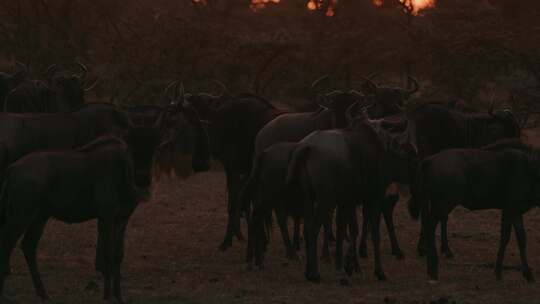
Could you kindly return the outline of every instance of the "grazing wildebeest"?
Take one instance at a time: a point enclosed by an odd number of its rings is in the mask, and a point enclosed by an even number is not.
[[[482,149],[452,149],[441,152],[427,158],[420,163],[417,180],[417,195],[416,200],[412,201],[409,207],[411,215],[416,218],[422,213],[423,226],[427,245],[427,268],[430,279],[438,281],[438,259],[435,241],[435,232],[437,223],[445,219],[456,206],[460,205],[470,210],[498,209],[502,210],[500,243],[496,261],[495,272],[497,279],[502,279],[502,268],[505,250],[509,240],[512,227],[514,227],[520,253],[522,274],[527,281],[532,282],[534,278],[528,265],[526,251],[526,238],[522,215],[530,209],[540,205],[540,151],[527,146],[514,139],[497,142]]]
[[[379,227],[381,206],[388,185],[392,182],[406,180],[409,155],[413,149],[408,149],[408,140],[403,136],[399,139],[380,135],[386,131],[374,128],[365,117],[360,119],[356,118],[350,128],[339,130],[327,130],[314,132],[298,143],[289,163],[286,184],[291,185],[297,182],[302,192],[302,210],[304,221],[304,236],[306,244],[306,278],[317,283],[320,279],[318,268],[317,249],[317,238],[320,227],[327,219],[330,209],[337,205],[337,221],[338,225],[336,251],[336,267],[341,268],[342,253],[341,248],[344,237],[344,226],[348,222],[351,244],[347,255],[346,270],[350,275],[353,269],[358,269],[356,242],[358,231],[356,224],[356,205],[361,202],[367,210],[372,228],[372,238],[374,249],[375,275],[381,280],[385,279],[380,259],[379,244]],[[254,227],[261,227],[261,213],[253,209],[253,219]],[[254,228],[255,231],[264,231],[260,228]]]
[[[4,104],[4,100],[8,93],[17,87],[21,83],[26,79],[28,72],[28,68],[23,64],[17,61],[16,63],[18,70],[12,74],[7,73],[3,72],[0,72],[0,100],[2,107]]]
[[[1,217],[0,242],[0,291],[2,291],[5,278],[9,271],[10,254],[18,239],[24,234],[22,246],[37,294],[44,300],[49,299],[39,274],[36,261],[37,245],[42,234],[47,220],[52,217],[67,223],[78,223],[94,219],[98,220],[98,237],[96,257],[96,269],[104,274],[104,299],[122,301],[120,285],[120,268],[124,254],[123,243],[126,226],[131,215],[141,199],[147,199],[149,188],[152,182],[152,165],[156,150],[160,150],[166,142],[173,140],[179,142],[182,152],[188,154],[198,153],[199,142],[208,142],[207,138],[196,138],[207,134],[191,130],[197,130],[201,124],[194,124],[188,117],[180,122],[176,136],[180,136],[181,140],[170,137],[164,124],[170,117],[164,111],[154,126],[137,126],[129,128],[123,140],[113,136],[102,137],[76,150],[56,150],[32,153],[20,159],[8,168],[0,202]],[[205,162],[210,161],[206,153]]]
[[[408,129],[415,145],[418,149],[419,159],[421,160],[426,157],[447,149],[458,148],[478,148],[503,138],[515,138],[520,136],[520,127],[511,111],[505,110],[493,111],[492,107],[487,113],[464,113],[452,110],[445,106],[427,104],[419,107],[408,114]],[[454,256],[448,244],[447,231],[447,218],[443,218],[441,222],[441,250],[446,257]],[[418,245],[418,251],[422,256],[424,249],[422,232]],[[415,185],[413,179],[411,185],[411,200],[415,200]],[[416,171],[412,168],[411,173]]]
[[[36,80],[24,82],[10,92],[6,97],[4,105],[4,112],[15,112],[19,113],[34,112],[44,112],[48,113],[61,112],[66,112],[77,108],[84,104],[84,93],[94,87],[97,82],[90,86],[86,87],[87,69],[83,64],[77,63],[81,70],[79,73],[69,73],[67,72],[57,73],[58,66],[54,65],[50,66],[47,72],[47,81]]]
[[[120,134],[128,128],[130,123],[128,117],[111,104],[101,103],[90,103],[82,106],[78,110],[67,113],[56,113],[52,114],[36,113],[19,114],[11,113],[0,113],[0,181],[4,170],[9,164],[29,153],[37,150],[71,148],[77,147],[89,142],[99,136],[111,133]]]

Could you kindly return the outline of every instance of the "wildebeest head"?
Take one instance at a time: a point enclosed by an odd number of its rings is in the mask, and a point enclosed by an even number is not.
[[[409,75],[409,79],[413,84],[413,89],[407,89],[396,87],[379,86],[369,78],[364,77],[365,82],[361,90],[364,94],[372,99],[372,105],[369,112],[371,118],[379,118],[400,113],[401,113],[406,100],[407,100],[418,91],[419,87],[418,81]]]
[[[319,83],[323,80],[327,78],[327,75],[318,79],[312,84],[311,88],[315,97],[316,102],[321,106],[327,108],[332,109],[334,113],[335,127],[338,128],[343,128],[348,125],[347,116],[346,118],[347,109],[352,105],[357,102],[364,101],[366,97],[361,93],[355,90],[344,91],[338,90],[333,91],[325,93],[316,92],[316,88]]]
[[[190,175],[192,171],[198,172],[205,171],[209,169],[210,152],[208,136],[205,125],[192,105],[184,98],[182,88],[177,101],[166,107],[159,119],[160,128],[164,141],[159,150],[157,159],[159,170],[168,173],[173,169],[178,177],[186,177]]]
[[[213,112],[227,101],[231,96],[231,95],[227,87],[221,82],[217,80],[211,80],[215,83],[222,89],[219,94],[215,94],[203,92],[194,94],[190,93],[183,93],[183,99],[189,103],[197,112],[200,117],[207,120],[211,118]],[[183,89],[183,85],[176,82],[172,82],[170,86],[172,86],[175,93],[172,98],[169,93],[167,93],[169,101],[172,103],[179,103],[179,98],[178,96]]]
[[[85,92],[91,90],[97,83],[97,81],[88,87],[86,82],[87,78],[87,67],[78,61],[77,64],[81,70],[79,73],[66,73],[68,72],[57,73],[57,65],[50,66],[47,71],[47,80],[48,86],[55,96],[55,101],[58,111],[68,111],[78,107],[84,104],[84,96]]]
[[[154,126],[134,126],[129,129],[125,137],[125,140],[130,150],[133,159],[135,182],[138,188],[148,188],[152,182],[152,167],[155,153],[162,141],[162,137],[158,125]]]
[[[494,111],[490,110],[489,114],[495,119],[488,124],[485,136],[488,142],[492,142],[498,139],[503,138],[510,138],[519,137],[521,132],[519,124],[511,110],[500,110]]]
[[[23,63],[17,62],[18,71],[12,74],[7,73],[3,72],[0,72],[0,100],[2,100],[8,93],[19,85],[26,77],[28,73],[28,69]]]

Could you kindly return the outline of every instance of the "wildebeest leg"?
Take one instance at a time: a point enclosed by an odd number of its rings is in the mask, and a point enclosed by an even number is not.
[[[332,233],[329,222],[331,222],[330,212],[325,220],[323,225],[324,229],[323,241],[322,250],[321,260],[326,263],[330,263],[331,262],[330,253],[330,248],[329,250],[330,245],[330,241],[332,237],[331,235]]]
[[[364,205],[363,207],[362,205],[362,212],[363,216],[362,221],[362,228],[360,241],[359,252],[359,256],[365,259],[368,255],[367,250],[367,237],[369,230],[369,212],[368,208]]]
[[[287,214],[282,210],[278,210],[280,211],[276,211],[276,216],[282,237],[286,250],[286,255],[287,259],[296,260],[300,259],[299,258],[294,247],[290,240],[287,222]]]
[[[51,300],[47,293],[43,284],[39,271],[36,258],[37,248],[39,241],[43,234],[44,229],[48,219],[48,216],[40,216],[34,220],[27,230],[21,243],[21,247],[23,251],[31,276],[36,293],[42,300]]]
[[[523,276],[529,283],[536,281],[529,267],[528,262],[526,248],[526,234],[523,223],[523,218],[521,214],[516,217],[513,225],[514,227],[520,253],[521,264],[521,268]]]
[[[351,276],[353,272],[360,272],[360,268],[357,255],[357,248],[358,228],[356,211],[356,207],[354,206],[348,206],[346,210],[346,215],[345,215],[348,219],[348,224],[350,241],[345,263],[345,270],[347,275]]]
[[[320,283],[320,276],[318,268],[317,245],[318,236],[321,224],[315,216],[307,216],[304,221],[304,235],[306,251],[306,271],[305,276],[307,280],[316,283]]]
[[[127,220],[119,222],[115,225],[114,248],[114,255],[113,278],[113,293],[115,298],[121,303],[123,303],[121,288],[121,266],[124,256],[124,246],[125,232],[127,225]]]
[[[448,216],[444,216],[441,220],[440,222],[441,228],[440,227],[441,241],[441,253],[444,254],[446,258],[453,258],[454,256],[449,246],[448,236],[447,232],[447,228]]]
[[[375,275],[379,281],[387,280],[383,270],[381,261],[380,250],[380,226],[381,212],[378,200],[372,200],[369,207],[370,211],[370,215],[371,233],[372,240],[374,253],[374,265]]]
[[[438,220],[433,212],[427,213],[429,211],[425,211],[426,215],[423,217],[423,221],[422,223],[424,231],[425,236],[427,261],[427,271],[431,281],[438,281],[438,256],[436,247],[435,232]]]
[[[293,217],[294,223],[294,235],[293,237],[294,247],[298,252],[300,249],[300,217],[296,216]]]
[[[24,232],[28,224],[27,221],[30,219],[22,217],[16,217],[18,218],[8,219],[6,224],[2,228],[0,238],[0,296],[3,295],[3,290],[5,279],[10,271],[10,260],[11,254],[17,242]]]
[[[399,196],[393,195],[385,198],[383,206],[383,214],[391,244],[391,251],[394,256],[399,259],[403,258],[403,253],[400,248],[395,231],[395,228],[393,220],[393,213],[395,206],[399,199]]]
[[[236,233],[238,238],[243,240],[243,237],[241,236],[239,224],[240,220],[239,214],[241,210],[241,206],[238,205],[238,195],[240,188],[240,176],[238,173],[226,168],[227,189],[228,195],[228,213],[226,233],[223,241],[219,248],[223,251],[227,249],[232,246],[232,239],[234,234]],[[238,214],[237,218],[234,217]]]
[[[511,236],[511,232],[512,224],[508,212],[503,210],[501,216],[500,237],[500,241],[495,268],[495,273],[497,280],[502,280],[502,269],[505,252],[506,248]]]
[[[330,242],[335,242],[336,240],[333,230],[333,224],[334,212],[335,208],[332,208],[329,212],[328,217],[328,221],[324,223],[325,234],[327,235],[329,243]]]
[[[426,242],[425,229],[426,215],[424,210],[423,210],[419,213],[421,214],[420,227],[420,234],[419,239],[417,245],[417,251],[420,257],[427,255],[426,254],[427,249],[426,246],[427,246]]]
[[[113,263],[113,246],[114,246],[113,242],[114,232],[113,227],[113,223],[112,219],[98,218],[98,234],[102,241],[102,245],[103,267],[102,272],[104,279],[104,300],[110,300],[111,296],[111,279]]]
[[[339,272],[343,267],[343,242],[345,238],[346,221],[345,212],[342,208],[338,206],[336,210],[336,234],[335,269]]]

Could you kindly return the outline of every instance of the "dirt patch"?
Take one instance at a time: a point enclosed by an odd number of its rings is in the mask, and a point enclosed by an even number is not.
[[[453,260],[442,259],[440,283],[433,285],[428,283],[424,261],[415,254],[419,225],[410,219],[406,212],[406,207],[401,201],[396,210],[397,233],[407,258],[399,261],[391,256],[385,229],[383,227],[383,264],[388,278],[388,282],[379,282],[373,277],[372,259],[361,260],[362,273],[344,282],[345,276],[335,271],[331,265],[321,263],[322,283],[317,285],[306,282],[303,276],[304,264],[286,261],[281,238],[275,228],[264,270],[249,272],[244,262],[245,243],[235,242],[232,249],[224,253],[217,249],[222,238],[225,224],[225,180],[222,172],[213,171],[197,175],[185,181],[163,180],[156,186],[154,200],[140,206],[129,224],[126,243],[126,255],[123,267],[125,296],[129,303],[384,303],[540,303],[540,289],[537,284],[527,284],[518,272],[519,258],[515,240],[510,241],[507,252],[505,278],[503,283],[496,282],[492,267],[497,251],[500,213],[495,211],[471,212],[461,209],[451,215],[449,223],[450,243],[456,256]],[[56,303],[95,303],[101,301],[102,279],[94,270],[96,227],[95,222],[77,225],[68,225],[51,220],[39,248],[39,260],[45,284]],[[12,258],[13,274],[7,281],[6,293],[22,303],[37,303],[22,253],[17,249]],[[540,269],[540,212],[532,209],[526,217],[529,245],[528,250],[531,267]]]

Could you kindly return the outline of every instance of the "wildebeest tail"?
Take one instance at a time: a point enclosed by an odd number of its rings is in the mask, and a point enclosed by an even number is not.
[[[299,168],[300,166],[305,160],[309,150],[309,146],[301,145],[295,149],[289,162],[286,179],[285,180],[285,184],[287,185],[291,185],[295,179],[298,173]]]
[[[4,178],[0,188],[0,227],[4,227],[7,217],[7,213],[9,206],[9,200],[8,193],[7,189],[8,179]]]
[[[261,164],[263,160],[265,154],[266,153],[262,152],[254,158],[254,160],[250,174],[244,186],[241,190],[239,194],[240,209],[245,209],[244,207],[248,206],[249,202],[253,199],[254,193],[259,180],[259,176],[261,168]]]
[[[409,200],[408,205],[408,210],[410,215],[413,219],[418,220],[420,216],[421,211],[427,204],[428,198],[425,192],[426,189],[424,184],[425,180],[424,178],[424,174],[426,170],[429,165],[429,161],[422,161],[418,169],[416,174],[415,187],[415,193],[414,197]]]

